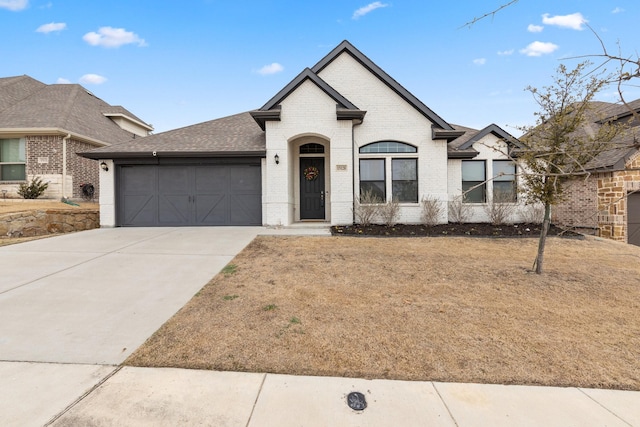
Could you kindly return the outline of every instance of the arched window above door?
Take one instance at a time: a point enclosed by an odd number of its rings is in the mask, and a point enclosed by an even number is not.
[[[325,152],[325,148],[323,145],[315,143],[309,143],[307,144],[302,145],[301,144],[299,153],[302,154],[321,154]]]

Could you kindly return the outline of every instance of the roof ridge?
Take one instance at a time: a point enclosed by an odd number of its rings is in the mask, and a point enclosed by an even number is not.
[[[66,85],[72,87],[71,96],[67,97],[67,100],[64,106],[63,111],[62,117],[64,126],[67,127],[70,119],[70,114],[74,104],[74,102],[77,98],[79,94],[79,88],[85,89],[81,85],[77,84]]]

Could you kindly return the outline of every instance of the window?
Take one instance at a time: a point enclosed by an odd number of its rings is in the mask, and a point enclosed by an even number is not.
[[[308,143],[308,144],[301,145],[299,150],[300,154],[311,154],[324,153],[324,146],[320,144],[314,143]]]
[[[384,142],[379,142],[368,144],[360,148],[359,152],[362,153],[417,153],[417,148],[411,145],[399,142],[393,141],[382,141]]]
[[[493,160],[493,201],[499,203],[516,202],[517,198],[516,167],[515,163],[507,160]]]
[[[16,139],[0,139],[0,181],[22,181],[26,179],[25,143],[23,139],[14,138]]]
[[[417,168],[417,159],[414,158],[410,159],[392,159],[392,197],[399,202],[416,203],[418,202]]]
[[[418,203],[418,189],[416,147],[412,145],[396,141],[381,141],[368,144],[360,147],[359,151],[361,155],[360,164],[360,195],[369,190],[384,203],[387,199],[405,203]]]
[[[381,202],[386,200],[385,177],[385,159],[360,159],[360,195],[370,191],[374,197],[379,198]]]
[[[464,195],[463,201],[467,203],[484,203],[486,200],[486,180],[485,161],[466,160],[462,160],[462,191]]]

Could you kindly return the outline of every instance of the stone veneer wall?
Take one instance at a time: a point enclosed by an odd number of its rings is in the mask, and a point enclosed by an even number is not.
[[[638,154],[627,163],[625,170],[602,175],[598,177],[598,224],[601,237],[609,238],[614,240],[627,242],[627,193],[635,191],[640,191],[640,154]]]
[[[28,237],[58,233],[62,233],[99,228],[99,214],[96,210],[88,209],[71,210],[61,209],[46,209],[48,210],[27,211],[12,213],[0,214],[0,236],[19,237]]]

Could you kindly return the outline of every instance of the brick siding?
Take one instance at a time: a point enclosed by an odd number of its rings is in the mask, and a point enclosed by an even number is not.
[[[63,148],[63,135],[47,135],[43,136],[25,136],[26,152],[26,169],[28,177],[39,176],[49,176],[56,175],[61,176],[63,172],[63,162],[62,158]],[[93,145],[72,139],[68,139],[67,144],[67,175],[71,182],[71,198],[80,199],[83,195],[79,184],[88,183],[94,184],[95,189],[95,200],[98,200],[99,192],[98,161],[80,157],[75,153],[88,151],[96,147]]]

